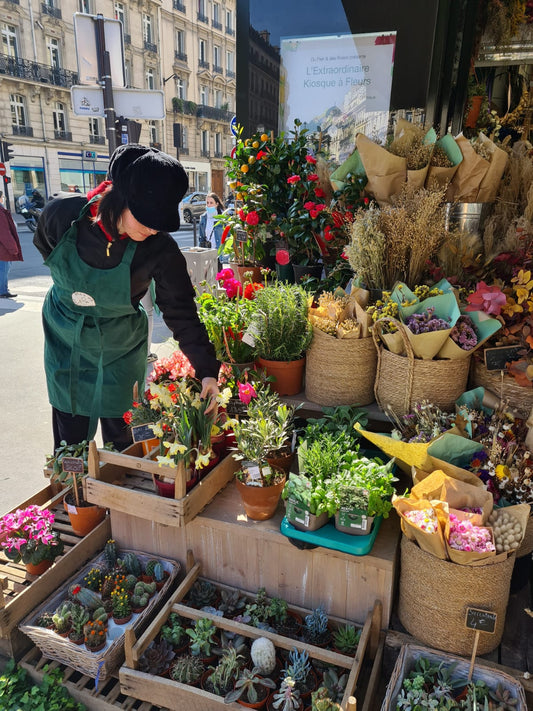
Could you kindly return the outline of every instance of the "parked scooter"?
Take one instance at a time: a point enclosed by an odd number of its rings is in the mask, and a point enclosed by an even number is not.
[[[23,217],[28,228],[33,232],[35,232],[40,215],[44,206],[44,199],[38,190],[33,190],[31,199],[25,194],[19,197],[17,201],[18,210]]]

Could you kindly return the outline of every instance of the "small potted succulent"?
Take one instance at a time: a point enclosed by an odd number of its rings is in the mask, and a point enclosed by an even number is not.
[[[211,651],[216,644],[217,629],[212,621],[206,618],[200,618],[194,623],[194,627],[185,629],[186,634],[190,637],[190,650],[192,655],[201,657],[205,663],[213,662],[215,654]]]
[[[288,661],[282,673],[283,678],[291,678],[294,682],[294,687],[299,693],[302,700],[309,698],[312,691],[316,689],[318,684],[318,680],[309,660],[307,651],[303,650],[301,652],[294,648],[289,652]]]
[[[278,692],[274,694],[270,704],[270,708],[276,711],[300,711],[303,707],[303,703],[300,697],[300,693],[296,687],[295,680],[288,676],[286,676],[282,681]]]
[[[235,683],[234,689],[227,693],[224,700],[227,703],[238,702],[252,708],[260,708],[264,705],[269,693],[268,689],[276,689],[275,682],[270,678],[260,676],[256,668],[251,669],[242,668],[239,677]]]
[[[323,683],[321,688],[325,690],[317,696],[322,700],[329,699],[332,704],[339,703],[342,701],[348,679],[348,672],[344,671],[341,675],[332,667],[328,667],[323,674]],[[337,708],[337,706],[332,706],[333,710]],[[322,705],[327,709],[325,702]]]
[[[193,608],[200,609],[206,606],[214,606],[217,600],[218,593],[215,585],[209,581],[205,580],[197,580],[192,586],[187,599],[187,604]]]
[[[332,638],[334,649],[340,653],[353,656],[355,654],[359,641],[361,633],[361,630],[350,624],[346,624],[338,627],[333,631]]]
[[[141,581],[137,581],[134,586],[130,599],[131,611],[136,614],[142,612],[147,606],[151,595],[155,591],[156,583],[145,583]]]
[[[236,649],[232,647],[228,647],[220,657],[217,665],[209,667],[202,678],[202,685],[205,690],[220,696],[225,696],[229,691],[233,689],[235,681],[238,679],[241,667],[245,661],[244,657],[237,653]]]
[[[139,659],[139,671],[149,674],[156,675],[164,675],[169,671],[175,655],[172,645],[163,639],[151,643]]]
[[[189,641],[184,628],[180,616],[176,613],[171,613],[168,618],[166,623],[161,627],[161,638],[170,643],[176,651],[180,652],[187,648]]]
[[[205,663],[197,656],[189,655],[185,655],[177,658],[170,668],[170,678],[175,681],[193,686],[198,686],[201,678],[205,670]]]
[[[339,703],[331,699],[330,691],[327,687],[322,686],[311,694],[311,698],[312,700],[311,711],[342,711],[342,708]]]
[[[324,647],[328,645],[331,640],[331,635],[329,627],[329,619],[323,607],[320,606],[304,617],[304,626],[302,631],[304,641],[319,647]]]
[[[111,594],[113,620],[116,624],[121,625],[125,624],[132,618],[132,605],[129,594],[121,587],[117,587]]]
[[[225,617],[232,618],[243,610],[246,604],[246,598],[240,594],[238,590],[232,589],[227,590],[223,588],[221,591],[221,600],[217,608]]]
[[[91,618],[87,609],[81,605],[77,604],[73,604],[70,612],[71,622],[71,628],[68,636],[69,636],[70,641],[80,646],[84,641],[84,627]]]
[[[106,646],[107,638],[107,629],[104,622],[100,620],[96,620],[87,622],[84,627],[84,640],[86,648],[90,651],[95,653],[101,650]]]
[[[72,627],[71,618],[71,604],[68,602],[63,602],[57,609],[53,615],[52,618],[56,632],[63,637],[67,637]]]

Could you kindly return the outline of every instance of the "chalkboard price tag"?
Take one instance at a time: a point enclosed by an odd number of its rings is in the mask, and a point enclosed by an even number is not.
[[[75,473],[84,474],[84,462],[83,458],[71,457],[65,457],[61,460],[63,472],[71,473]]]
[[[497,613],[485,610],[474,608],[467,608],[466,625],[467,628],[486,633],[494,634],[497,620]]]
[[[132,438],[135,443],[149,440],[156,438],[151,428],[154,423],[148,423],[131,427]]]
[[[484,350],[485,365],[488,371],[500,370],[505,370],[506,364],[507,362],[511,362],[517,359],[521,346],[503,346],[501,347],[488,348]]]
[[[236,231],[235,229],[236,238],[237,242],[244,243],[248,241],[248,234],[245,230],[241,230],[237,229]]]

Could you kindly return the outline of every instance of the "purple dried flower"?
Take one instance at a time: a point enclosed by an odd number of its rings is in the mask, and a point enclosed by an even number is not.
[[[419,313],[415,313],[409,316],[405,322],[405,324],[413,334],[417,334],[437,331],[451,328],[449,322],[444,319],[434,317],[435,307],[428,307],[426,312]]]
[[[452,330],[450,336],[455,343],[461,348],[466,351],[472,350],[478,344],[478,337],[472,319],[466,315],[461,315]]]

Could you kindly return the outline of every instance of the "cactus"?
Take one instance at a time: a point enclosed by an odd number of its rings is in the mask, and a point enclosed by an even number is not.
[[[69,595],[78,603],[92,611],[101,606],[101,599],[96,593],[89,589],[78,585],[71,585],[69,588]]]
[[[140,561],[136,554],[132,552],[127,552],[124,556],[122,560],[123,565],[127,573],[134,575],[137,579],[141,575],[142,571],[142,566]]]
[[[258,673],[267,676],[274,670],[276,663],[276,654],[274,645],[271,640],[261,637],[253,641],[251,648],[251,657],[255,667],[258,669]]]
[[[101,621],[88,621],[83,628],[85,645],[89,648],[94,647],[98,647],[106,638],[106,629],[105,624]]]
[[[136,576],[132,574],[129,574],[124,581],[122,585],[123,586],[125,590],[130,591],[134,590],[135,586],[136,586],[138,581]]]
[[[48,611],[44,611],[39,617],[36,622],[37,626],[45,628],[50,627],[54,624],[53,621],[53,613]]]
[[[83,579],[83,582],[86,587],[93,591],[98,592],[100,589],[104,575],[101,569],[93,566],[87,574]]]
[[[66,604],[62,604],[55,612],[52,617],[53,622],[57,631],[61,634],[66,632],[70,629],[71,625],[71,613],[70,606]]]
[[[108,617],[108,616],[107,612],[103,606],[101,606],[95,610],[92,615],[92,620],[95,621],[99,620],[106,624]]]
[[[134,587],[133,594],[138,596],[144,594],[149,596],[153,595],[156,590],[156,583],[154,582],[150,583],[146,583],[142,581],[138,581]]]
[[[147,563],[145,567],[145,574],[150,577],[154,577],[154,569],[155,565],[160,564],[160,561],[156,559],[152,559],[147,562]]]
[[[172,679],[181,683],[191,684],[199,680],[205,670],[205,666],[201,659],[195,656],[187,655],[178,658],[171,668],[170,675]]]
[[[104,558],[108,569],[112,570],[117,562],[117,557],[118,553],[115,541],[111,539],[107,541],[104,550]]]
[[[224,695],[229,689],[233,688],[233,682],[238,678],[242,662],[244,662],[244,658],[233,648],[227,648],[216,667],[210,667],[212,672],[207,679],[216,695]]]
[[[147,593],[137,594],[134,593],[131,597],[132,608],[136,609],[140,609],[146,607],[149,601],[149,597]]]
[[[341,706],[336,702],[331,700],[329,696],[328,689],[323,686],[311,694],[312,701],[312,705],[311,707],[312,711],[342,711]]]
[[[282,674],[285,678],[289,677],[293,679],[297,687],[301,690],[305,683],[308,675],[311,669],[311,665],[309,661],[308,654],[305,650],[300,652],[294,647],[289,653],[289,658],[288,663]]]
[[[115,589],[116,585],[115,579],[113,575],[109,574],[110,575],[106,575],[102,583],[101,590],[101,594],[103,599],[109,599],[113,590]]]
[[[153,571],[153,576],[155,580],[155,581],[159,582],[163,581],[165,571],[163,565],[160,563],[158,563],[154,566]]]
[[[80,605],[74,605],[71,611],[71,615],[72,631],[77,635],[83,634],[84,625],[88,622],[90,617],[89,613],[85,608]],[[107,621],[107,614],[106,619]]]

